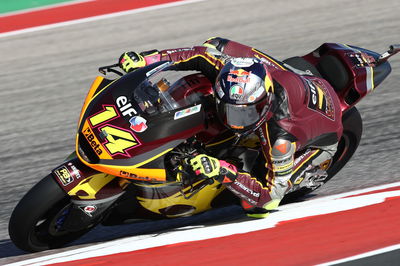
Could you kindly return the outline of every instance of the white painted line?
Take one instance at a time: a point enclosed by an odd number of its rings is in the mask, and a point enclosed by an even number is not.
[[[21,34],[34,32],[39,31],[56,28],[66,26],[95,21],[99,20],[112,18],[127,15],[136,14],[144,12],[156,10],[166,8],[180,6],[199,2],[208,1],[206,0],[186,0],[170,3],[153,6],[124,11],[103,15],[69,21],[51,24],[40,26],[19,30],[1,33],[0,34],[0,38],[18,35]]]
[[[59,7],[66,6],[88,2],[97,1],[95,0],[76,0],[72,1],[64,2],[61,3],[48,5],[34,8],[32,8],[21,10],[0,14],[0,18],[9,16],[18,15],[31,12],[49,9]]]
[[[313,216],[333,213],[367,206],[384,202],[386,198],[400,196],[400,189],[389,191],[356,196],[360,194],[400,186],[400,182],[370,188],[353,191],[331,196],[323,197],[312,200],[280,206],[277,212],[271,213],[268,218],[204,227],[193,227],[190,231],[186,230],[168,232],[161,234],[151,234],[124,238],[86,247],[18,262],[11,264],[12,266],[33,265],[44,265],[101,256],[133,251],[183,242],[196,241],[226,236],[236,234],[246,233],[274,227],[280,222]]]
[[[333,265],[337,264],[351,261],[368,257],[396,250],[400,249],[400,244],[396,244],[398,245],[394,245],[390,246],[380,249],[375,250],[357,255],[342,259],[328,262],[321,264],[316,265],[318,266],[326,266]]]

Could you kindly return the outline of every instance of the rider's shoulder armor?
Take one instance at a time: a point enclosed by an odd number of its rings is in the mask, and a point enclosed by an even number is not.
[[[221,53],[223,52],[226,45],[229,41],[230,40],[219,37],[214,37],[210,38],[206,41],[203,44],[203,46],[215,49],[221,52]]]

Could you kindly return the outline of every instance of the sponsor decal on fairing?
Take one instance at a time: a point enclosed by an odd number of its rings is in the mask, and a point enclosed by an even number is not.
[[[84,135],[86,139],[90,145],[96,153],[97,155],[101,155],[103,151],[102,150],[99,143],[97,143],[96,139],[90,127],[86,127],[82,132]]]
[[[127,116],[127,115],[131,117],[137,114],[137,111],[133,108],[131,103],[129,102],[127,97],[122,95],[116,99],[116,103],[119,110],[122,114],[123,116]]]
[[[130,124],[130,128],[134,131],[139,133],[143,132],[148,128],[147,124],[147,120],[140,116],[134,116],[129,120]]]
[[[180,111],[177,111],[174,116],[174,120],[175,120],[189,116],[194,114],[200,112],[201,108],[201,104],[199,105],[198,105],[188,108],[185,109]]]
[[[68,167],[62,166],[60,167],[54,171],[54,172],[63,185],[64,186],[66,186],[72,183],[74,180],[71,174],[67,168]]]
[[[72,171],[72,174],[78,179],[82,178],[81,177],[81,175],[79,171],[76,167],[76,166],[71,163],[68,163],[68,166],[71,167]]]
[[[98,209],[97,208],[95,205],[90,205],[86,206],[80,206],[79,208],[86,214],[90,217],[92,217],[94,212]]]

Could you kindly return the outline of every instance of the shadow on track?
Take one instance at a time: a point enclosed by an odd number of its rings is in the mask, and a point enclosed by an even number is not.
[[[0,240],[0,258],[15,256],[23,255],[28,253],[23,251],[19,249],[12,243],[10,239],[3,239],[5,240]]]
[[[218,225],[226,223],[232,223],[250,220],[254,220],[254,218],[247,217],[241,206],[235,205],[230,206],[209,210],[209,211],[192,216],[170,219],[154,220],[150,220],[126,224],[125,225],[105,226],[99,225],[84,236],[68,245],[68,246],[72,246],[98,242],[108,241],[120,238],[154,233],[156,235],[175,230],[188,230],[180,227],[191,226],[200,226],[198,227],[207,226]],[[313,198],[318,194],[309,194],[301,198],[297,198],[283,199],[281,205],[297,202],[301,202]]]
[[[60,249],[41,252],[32,254],[23,251],[19,249],[12,243],[10,239],[6,239],[0,240],[0,259],[4,258],[15,257],[11,260],[16,261],[23,259],[26,259],[68,250],[79,247],[113,240],[126,237],[149,234],[153,234],[156,236],[165,232],[169,232],[175,230],[188,230],[182,227],[188,226],[199,227],[237,222],[238,221],[248,219],[240,206],[229,206],[227,207],[215,209],[199,214],[193,216],[170,219],[154,220],[148,220],[121,225],[109,226],[105,226],[99,225],[82,237]],[[22,256],[18,260],[16,256]]]
[[[216,225],[239,222],[249,220],[253,220],[253,218],[248,218],[241,207],[237,205],[224,207],[215,209],[192,216],[171,219],[151,220],[147,220],[130,223],[122,225],[106,226],[99,225],[83,236],[79,239],[59,249],[46,251],[32,254],[22,251],[13,245],[10,239],[6,239],[0,240],[0,259],[4,258],[15,257],[10,259],[16,261],[60,252],[94,244],[127,237],[150,234],[154,234],[154,237],[165,232],[188,230],[185,226],[190,226],[190,228]],[[283,200],[282,205],[306,200],[315,197],[315,193],[295,200]],[[21,256],[19,259],[17,256]]]
[[[106,226],[99,225],[87,234],[70,244],[69,246],[108,241],[120,238],[154,233],[156,235],[175,230],[182,230],[177,228],[188,226],[206,226],[237,222],[238,220],[247,219],[247,217],[240,206],[227,206],[229,207],[220,208],[212,210],[199,214],[193,216],[170,219],[152,220],[136,222],[123,225]]]

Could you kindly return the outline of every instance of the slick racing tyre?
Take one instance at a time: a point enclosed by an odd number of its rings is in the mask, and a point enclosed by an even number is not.
[[[75,232],[64,231],[59,229],[67,213],[70,202],[69,198],[66,193],[62,190],[51,175],[48,175],[33,187],[21,200],[15,208],[11,216],[9,223],[9,234],[12,241],[18,248],[30,252],[36,252],[59,247],[78,238],[90,229],[86,229]]]
[[[339,142],[337,151],[334,156],[329,168],[326,169],[328,176],[323,183],[327,182],[337,174],[346,164],[351,158],[355,152],[358,146],[361,139],[362,133],[362,119],[356,107],[353,107],[343,114],[342,122],[343,120],[343,134],[341,139]],[[310,188],[303,187],[298,190],[287,194],[284,198],[283,203],[292,202],[306,195],[315,190]]]

